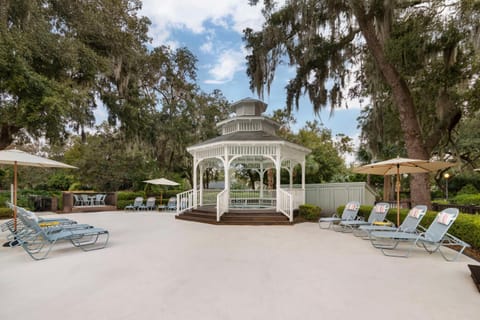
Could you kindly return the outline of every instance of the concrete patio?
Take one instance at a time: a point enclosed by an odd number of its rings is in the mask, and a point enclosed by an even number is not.
[[[457,262],[447,262],[438,254],[429,255],[419,249],[408,259],[385,257],[367,241],[360,240],[351,234],[343,234],[328,230],[320,230],[316,224],[306,223],[288,226],[216,226],[175,220],[173,214],[153,212],[106,212],[63,215],[81,222],[109,229],[111,237],[106,249],[84,253],[68,243],[57,244],[45,261],[34,261],[20,248],[0,248],[0,319],[63,319],[299,319],[478,319],[480,315],[480,295],[471,278],[466,264],[480,264],[463,255]],[[4,240],[7,233],[1,233],[0,239]]]

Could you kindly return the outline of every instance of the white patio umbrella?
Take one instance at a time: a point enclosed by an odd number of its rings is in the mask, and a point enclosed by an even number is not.
[[[45,158],[39,156],[33,155],[23,151],[15,149],[8,150],[0,150],[0,164],[8,164],[14,166],[14,180],[13,195],[14,213],[13,217],[14,221],[14,230],[16,230],[17,224],[17,212],[16,208],[17,200],[17,167],[20,166],[46,167],[61,168],[72,168],[76,169],[76,167],[56,161]]]
[[[397,218],[397,225],[401,224],[400,223],[400,174],[409,173],[425,173],[432,172],[450,167],[457,164],[438,161],[433,161],[416,159],[402,158],[398,157],[396,158],[387,160],[354,168],[352,172],[365,174],[384,175],[397,175],[396,182]]]
[[[145,180],[144,182],[151,184],[157,185],[174,186],[178,186],[179,184],[179,183],[169,180],[165,178],[159,178],[157,179]],[[160,204],[162,204],[163,197],[163,193],[161,193],[160,198]]]

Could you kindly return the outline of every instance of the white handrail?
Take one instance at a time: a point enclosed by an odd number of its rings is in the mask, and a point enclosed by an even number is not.
[[[177,206],[176,213],[179,214],[185,211],[190,210],[194,207],[193,200],[193,189],[177,194]]]
[[[229,197],[228,190],[226,189],[217,194],[217,222],[219,222],[221,217],[224,213],[228,212],[229,204]]]
[[[293,206],[292,195],[288,192],[280,188],[278,191],[279,191],[279,208],[278,206],[279,211],[289,218],[289,222],[293,222]]]

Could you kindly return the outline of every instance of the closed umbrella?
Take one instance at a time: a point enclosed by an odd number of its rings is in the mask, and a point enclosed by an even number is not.
[[[179,184],[179,183],[169,180],[165,178],[159,178],[157,179],[145,180],[144,182],[151,184],[158,185],[174,186],[178,186]],[[160,198],[160,204],[162,204],[163,197],[163,193],[161,193]]]
[[[450,167],[455,165],[454,163],[450,163],[439,161],[435,161],[415,159],[403,158],[398,157],[396,158],[387,160],[354,168],[353,172],[365,174],[384,175],[397,175],[396,183],[397,217],[397,225],[400,224],[400,178],[400,174],[409,173],[425,173],[432,172]]]
[[[17,224],[17,212],[16,208],[17,200],[17,167],[20,166],[46,167],[61,168],[76,168],[76,167],[56,161],[45,158],[38,156],[20,150],[14,149],[9,150],[0,150],[0,164],[8,164],[14,166],[14,185],[13,192],[14,216],[13,214],[14,222],[14,230],[16,230]]]

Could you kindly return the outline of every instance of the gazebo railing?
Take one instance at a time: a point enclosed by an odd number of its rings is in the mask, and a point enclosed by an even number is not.
[[[193,197],[194,192],[193,189],[177,194],[177,208],[176,212],[179,214],[183,212],[191,209],[194,207],[193,198]]]
[[[230,190],[230,207],[239,208],[264,207],[276,207],[276,190]]]
[[[219,222],[221,217],[224,213],[228,212],[229,206],[229,194],[227,189],[226,189],[217,194],[217,222]]]
[[[279,189],[279,203],[278,210],[282,213],[289,218],[290,222],[294,221],[293,220],[293,202],[292,195],[288,192],[283,189]]]

